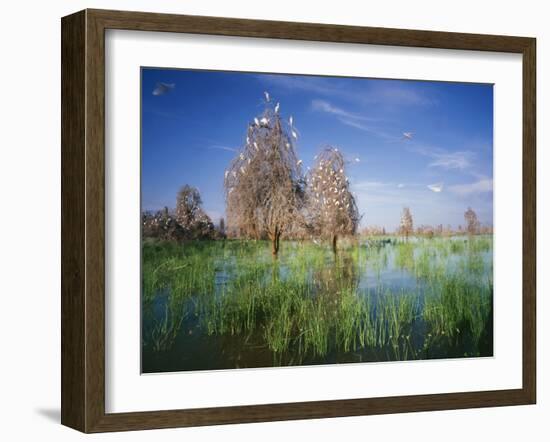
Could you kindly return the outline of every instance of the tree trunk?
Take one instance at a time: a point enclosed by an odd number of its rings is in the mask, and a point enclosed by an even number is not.
[[[270,238],[272,242],[272,253],[273,257],[277,257],[278,256],[280,240],[280,236],[281,234],[278,228],[276,228],[274,234],[270,235]]]
[[[332,238],[332,249],[334,254],[337,254],[337,236],[335,233]]]
[[[275,235],[271,237],[272,247],[272,254],[274,257],[277,256],[278,251],[277,246]]]

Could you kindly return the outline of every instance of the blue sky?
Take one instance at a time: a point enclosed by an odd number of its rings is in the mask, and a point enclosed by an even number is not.
[[[438,82],[223,72],[144,68],[142,74],[142,209],[155,210],[165,206],[174,207],[177,190],[185,183],[200,189],[204,208],[216,224],[225,211],[223,184],[224,171],[245,141],[247,125],[264,110],[264,91],[268,91],[273,102],[280,102],[280,113],[286,120],[291,114],[300,135],[296,143],[297,154],[306,167],[312,165],[315,154],[328,145],[338,147],[349,161],[347,171],[362,216],[361,226],[377,225],[392,229],[397,228],[403,206],[410,206],[415,224],[450,224],[454,227],[464,223],[463,215],[468,206],[474,208],[482,224],[493,224],[493,85]]]

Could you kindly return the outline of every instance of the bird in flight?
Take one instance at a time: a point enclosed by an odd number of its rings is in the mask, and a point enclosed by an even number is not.
[[[157,96],[164,95],[168,93],[174,89],[175,88],[175,84],[174,83],[168,84],[170,83],[166,83],[158,82],[152,92],[152,95]]]
[[[443,189],[443,184],[441,181],[440,183],[432,184],[431,184],[427,186],[429,190],[430,190],[437,193],[441,192]]]
[[[406,140],[412,140],[413,138],[414,132],[403,132],[403,139]]]

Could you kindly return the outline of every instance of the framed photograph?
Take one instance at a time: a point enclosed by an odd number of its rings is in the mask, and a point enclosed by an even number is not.
[[[95,10],[87,10],[62,18],[62,423],[84,432],[97,432],[530,404],[536,401],[535,291],[536,277],[535,38]]]

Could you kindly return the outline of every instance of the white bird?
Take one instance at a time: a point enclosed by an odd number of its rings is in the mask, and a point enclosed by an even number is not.
[[[412,140],[413,138],[414,132],[403,132],[403,139],[408,140]]]
[[[289,119],[289,123],[291,127],[293,124],[293,116],[290,116]]]
[[[336,148],[333,150],[336,152],[338,152],[338,149]]]
[[[225,171],[225,178],[229,177],[228,176],[228,171]]]
[[[260,126],[260,121],[259,123],[258,117],[257,119],[255,116],[254,121],[256,125],[256,126]]]
[[[250,140],[249,137],[246,137],[246,144],[249,145],[250,144]]]
[[[359,158],[355,158],[355,162],[360,162],[360,159]]]
[[[232,172],[233,177],[236,177],[236,173],[237,172],[233,171]]]
[[[292,131],[292,135],[296,140],[298,137],[297,133],[293,130]]]
[[[266,101],[269,102],[270,100],[270,96],[268,92],[266,91],[265,90],[264,94]]]
[[[241,152],[239,156],[241,161],[244,160],[244,156]]]
[[[441,192],[443,189],[443,184],[441,181],[440,183],[432,184],[431,184],[427,186],[429,190],[430,190],[437,193]]]
[[[245,171],[244,167],[240,167],[240,170],[243,175],[245,172]]]
[[[303,164],[302,163],[303,161],[302,160],[298,160],[297,165]]]
[[[269,122],[269,120],[265,117],[264,117],[260,120],[260,124],[263,126],[267,126]]]
[[[175,88],[175,84],[173,83],[169,84],[160,82],[162,83],[157,83],[153,91],[152,90],[152,95],[157,96],[165,95]]]
[[[285,145],[288,150],[290,147],[290,143],[287,142]]]
[[[280,105],[281,104],[277,103],[274,109],[275,113],[278,113],[280,106]]]
[[[259,149],[257,142],[254,142],[253,144],[256,150],[258,151]]]

